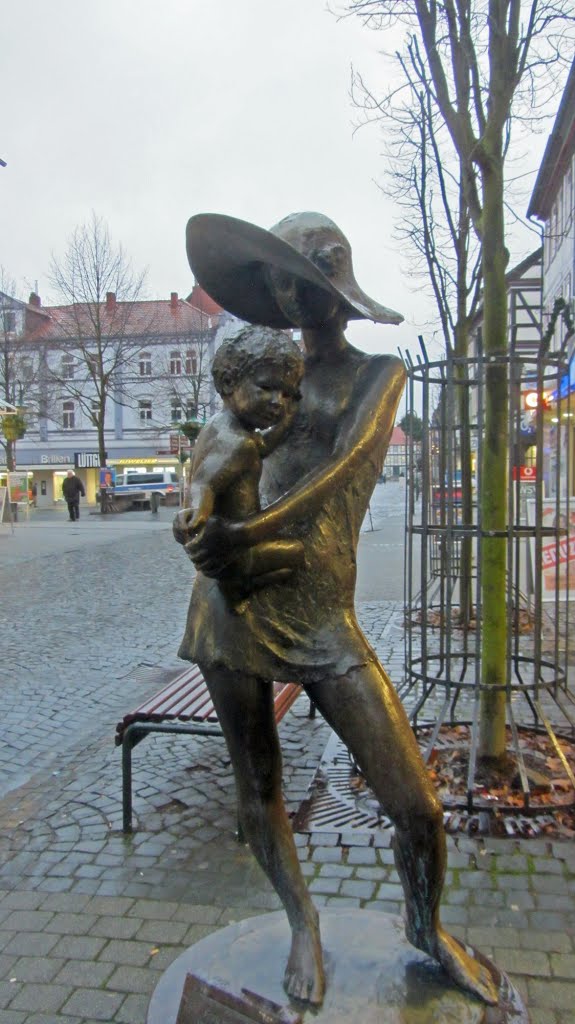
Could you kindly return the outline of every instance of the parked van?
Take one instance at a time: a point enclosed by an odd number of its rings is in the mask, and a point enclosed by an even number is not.
[[[149,501],[152,507],[157,507],[158,502],[176,505],[179,501],[179,479],[175,471],[137,472],[126,470],[116,475],[116,484],[114,490],[114,497],[133,494],[135,499]]]

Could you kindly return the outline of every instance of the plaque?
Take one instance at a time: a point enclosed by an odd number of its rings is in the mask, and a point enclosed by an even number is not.
[[[175,1024],[303,1024],[302,1017],[288,1007],[282,1006],[247,989],[242,989],[240,995],[222,987],[210,983],[188,972],[185,980],[182,996]]]

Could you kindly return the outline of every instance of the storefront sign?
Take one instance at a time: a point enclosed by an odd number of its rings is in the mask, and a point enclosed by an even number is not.
[[[165,458],[151,457],[143,455],[139,457],[132,457],[109,459],[108,462],[109,465],[133,466],[163,464],[175,464],[178,460],[172,456],[169,456]]]
[[[74,464],[76,468],[99,468],[100,464],[100,459],[99,452],[76,452],[74,455]]]
[[[68,454],[42,454],[40,457],[41,464],[46,465],[72,464],[72,457]]]

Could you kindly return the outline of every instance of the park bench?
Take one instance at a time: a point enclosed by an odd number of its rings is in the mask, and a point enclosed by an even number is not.
[[[132,831],[132,749],[150,733],[187,734],[203,736],[223,736],[202,672],[195,664],[182,672],[160,691],[125,716],[116,726],[115,744],[122,747],[122,770],[123,830],[126,834]],[[276,725],[280,723],[303,689],[299,684],[274,682],[274,708]],[[310,701],[309,717],[314,717],[315,709]]]

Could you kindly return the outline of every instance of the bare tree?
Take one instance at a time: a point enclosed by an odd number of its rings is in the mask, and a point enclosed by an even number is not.
[[[142,323],[136,304],[143,290],[145,274],[135,272],[122,246],[113,243],[106,223],[93,212],[90,220],[76,228],[61,259],[53,258],[51,268],[51,281],[63,305],[50,310],[61,331],[61,339],[52,342],[52,349],[48,361],[48,373],[51,383],[75,401],[97,431],[100,465],[106,465],[105,422],[109,400],[125,401],[121,385],[122,372],[154,328],[152,317]]]
[[[212,410],[214,392],[211,374],[211,366],[213,355],[215,329],[209,326],[207,316],[205,327],[201,323],[205,316],[200,314],[200,326],[170,338],[170,346],[163,346],[156,375],[154,389],[159,405],[167,411],[167,423],[177,428],[189,421],[205,420]]]
[[[427,67],[418,36],[410,33],[403,51],[395,52],[394,59],[401,72],[401,81],[381,97],[376,97],[358,72],[353,76],[353,94],[368,123],[375,120],[384,130],[390,166],[384,190],[394,198],[401,213],[396,222],[395,235],[407,256],[411,274],[431,290],[446,349],[464,360],[468,356],[470,328],[479,306],[481,291],[481,244],[474,234],[470,212],[462,185],[463,173],[461,158],[455,149],[435,101]],[[461,525],[471,526],[473,514],[470,413],[467,388],[461,383],[457,390],[461,463]],[[472,618],[472,541],[470,535],[462,537],[459,567],[459,624],[467,631]],[[464,364],[455,361],[456,381],[465,377]]]
[[[481,505],[484,532],[482,586],[483,606],[481,674],[483,684],[479,753],[485,758],[502,759],[505,752],[505,656],[507,641],[506,593],[507,461],[507,376],[503,356],[507,349],[507,304],[505,272],[508,259],[505,235],[504,172],[512,115],[525,98],[533,108],[548,94],[559,89],[559,69],[570,65],[573,52],[573,5],[567,0],[355,0],[345,5],[348,13],[357,15],[371,28],[384,29],[401,20],[419,33],[428,68],[430,90],[460,160],[462,192],[482,249],[484,344],[487,359],[486,396]]]
[[[12,472],[16,467],[16,442],[23,437],[30,422],[38,412],[40,380],[40,364],[33,350],[26,340],[25,333],[26,305],[16,298],[16,284],[0,266],[0,397],[8,407],[13,406],[17,410],[14,414],[1,417],[0,444],[4,447],[7,469]]]

